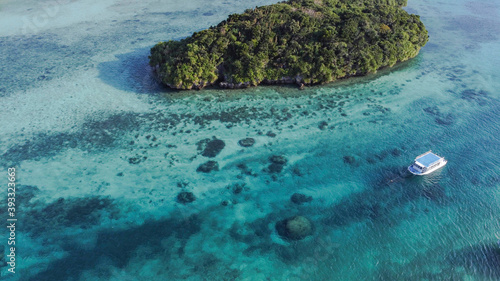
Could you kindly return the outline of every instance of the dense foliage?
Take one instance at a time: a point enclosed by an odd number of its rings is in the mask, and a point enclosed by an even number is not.
[[[181,89],[201,88],[220,82],[235,84],[257,85],[262,82],[270,82],[287,78],[293,82],[309,84],[329,82],[340,78],[376,72],[379,68],[390,66],[416,56],[421,48],[428,40],[427,31],[417,15],[410,15],[400,7],[406,4],[406,0],[290,0],[282,3],[247,10],[242,14],[234,14],[216,26],[199,32],[195,32],[191,37],[178,41],[160,42],[151,49],[150,65],[154,67],[161,81],[171,87]]]

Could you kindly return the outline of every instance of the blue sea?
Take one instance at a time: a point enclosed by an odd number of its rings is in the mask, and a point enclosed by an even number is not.
[[[156,83],[148,64],[149,48],[160,41],[181,39],[249,8],[277,2],[268,0],[160,1],[89,0],[13,1],[0,1],[0,182],[1,186],[0,219],[7,225],[7,168],[16,168],[15,274],[7,270],[9,229],[0,230],[1,280],[53,281],[72,280],[391,280],[500,280],[500,122],[500,1],[410,0],[405,10],[419,15],[429,31],[430,40],[416,58],[369,76],[299,90],[293,86],[262,86],[241,90],[172,91]],[[283,239],[276,231],[276,222],[298,215],[308,218],[313,226],[312,235],[297,241]],[[410,176],[406,169],[416,156],[430,150],[448,159],[447,166],[427,176]],[[313,197],[311,201],[296,205],[290,200],[294,192]],[[219,167],[206,174],[199,167],[210,160]],[[270,160],[273,155],[283,156],[287,164],[273,165]],[[192,192],[189,202],[181,203],[177,197],[182,192]],[[238,142],[253,137],[255,144],[246,148]]]

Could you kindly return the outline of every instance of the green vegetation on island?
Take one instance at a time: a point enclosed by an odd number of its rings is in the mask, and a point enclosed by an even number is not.
[[[179,41],[160,42],[151,49],[150,64],[155,70],[162,83],[177,89],[200,89],[209,85],[217,85],[230,88],[239,88],[266,83],[270,84],[277,83],[315,84],[329,82],[346,77],[364,75],[409,59],[415,57],[428,40],[427,30],[417,15],[408,14],[402,7],[406,4],[406,0],[291,0],[281,3],[247,10],[242,14],[234,14],[216,26],[199,32],[195,32],[192,36]]]

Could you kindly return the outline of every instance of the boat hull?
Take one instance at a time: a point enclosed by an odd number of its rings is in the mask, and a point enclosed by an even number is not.
[[[441,164],[434,168],[426,171],[424,172],[420,172],[412,168],[413,165],[411,165],[408,167],[408,171],[413,174],[416,175],[426,175],[431,173],[442,168],[443,167],[447,164],[447,160],[444,160]]]

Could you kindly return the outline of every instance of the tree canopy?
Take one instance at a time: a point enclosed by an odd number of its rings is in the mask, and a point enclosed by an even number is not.
[[[428,33],[418,15],[409,14],[401,8],[406,4],[406,0],[291,0],[247,10],[241,14],[234,14],[214,27],[198,32],[187,38],[177,41],[160,42],[151,49],[150,65],[154,67],[159,78],[163,83],[173,88],[182,89],[200,88],[222,82],[233,84],[257,85],[260,83],[288,79],[298,83],[313,84],[330,82],[341,78],[372,73],[383,67],[392,66],[397,63],[415,57],[428,40]]]

